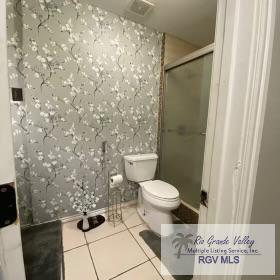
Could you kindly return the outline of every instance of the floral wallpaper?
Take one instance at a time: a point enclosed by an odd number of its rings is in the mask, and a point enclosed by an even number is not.
[[[28,0],[8,0],[7,6],[9,73],[10,87],[23,87],[24,102],[12,102],[13,127],[20,213],[22,224],[38,223],[75,214],[76,211],[91,210],[105,207],[107,200],[107,174],[110,169],[114,168],[124,174],[123,155],[130,153],[155,152],[157,144],[158,99],[160,82],[162,34],[156,31],[105,11],[91,5],[91,1],[81,0]],[[123,186],[123,200],[134,199],[136,187],[126,181]],[[107,141],[107,153],[102,152],[102,141]]]

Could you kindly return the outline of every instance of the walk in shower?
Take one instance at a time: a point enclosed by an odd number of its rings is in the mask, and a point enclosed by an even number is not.
[[[183,203],[199,210],[204,151],[207,123],[209,98],[210,90],[213,52],[213,45],[210,45],[175,62],[165,66],[165,89],[163,101],[161,140],[160,173],[160,178],[165,181],[175,186],[178,190]]]

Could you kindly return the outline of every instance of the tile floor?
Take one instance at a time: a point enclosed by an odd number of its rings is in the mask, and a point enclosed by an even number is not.
[[[139,235],[140,231],[147,229],[147,227],[142,221],[138,215],[135,206],[124,208],[123,215],[124,222],[115,227],[110,223],[106,222],[99,227],[87,233],[83,233],[76,228],[77,221],[67,223],[63,224],[63,238],[65,269],[65,280],[107,280],[111,279],[122,280],[173,280],[173,277],[164,277],[160,275],[160,261]]]

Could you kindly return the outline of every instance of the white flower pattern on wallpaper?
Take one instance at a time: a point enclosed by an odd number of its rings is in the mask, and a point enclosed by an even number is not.
[[[23,224],[42,222],[61,217],[71,215],[86,208],[101,208],[106,206],[107,194],[107,173],[110,168],[116,168],[120,173],[124,173],[122,158],[125,153],[156,152],[159,84],[160,79],[162,34],[146,27],[92,6],[89,1],[66,0],[62,1],[12,0],[7,2],[9,78],[11,87],[24,87],[24,103],[12,103],[13,128],[21,220]],[[125,201],[134,198],[135,186],[126,182],[123,188],[123,194]],[[107,155],[102,154],[102,141],[107,141]]]

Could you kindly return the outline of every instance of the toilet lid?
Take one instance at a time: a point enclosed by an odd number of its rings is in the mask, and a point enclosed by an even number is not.
[[[146,192],[156,197],[162,198],[165,199],[175,199],[179,197],[179,193],[177,189],[173,186],[167,183],[160,180],[155,180],[153,181],[148,181],[140,183],[140,184]]]

